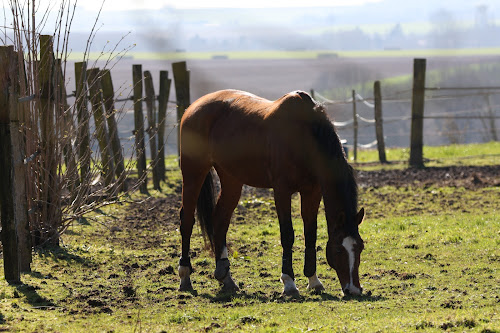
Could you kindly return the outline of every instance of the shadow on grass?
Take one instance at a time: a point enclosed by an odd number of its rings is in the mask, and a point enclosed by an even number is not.
[[[212,303],[222,303],[220,304],[244,301],[251,301],[263,303],[274,302],[292,302],[301,303],[320,302],[333,301],[337,302],[342,301],[373,302],[383,301],[387,299],[379,295],[371,295],[371,293],[359,296],[346,296],[342,297],[324,292],[316,293],[305,292],[299,296],[285,296],[279,292],[275,292],[271,294],[266,294],[260,291],[249,293],[243,290],[235,292],[220,291],[215,295],[206,293],[200,294],[195,291],[190,292],[194,297],[199,296],[209,300]]]
[[[34,249],[41,258],[50,259],[54,261],[58,261],[61,260],[66,262],[71,265],[72,264],[77,264],[81,265],[85,267],[94,267],[95,263],[91,260],[70,252],[66,248],[54,246],[55,247],[50,247],[38,248]],[[79,251],[79,248],[74,250]]]
[[[101,208],[97,208],[96,210],[95,208],[95,212],[106,217],[113,218],[111,219],[117,220],[118,218],[118,217],[112,214],[111,214],[104,212]],[[122,203],[118,202],[119,205]]]
[[[51,300],[39,295],[37,291],[38,288],[34,286],[26,284],[21,284],[16,287],[16,292],[15,297],[19,297],[19,292],[25,296],[27,302],[32,306],[38,308],[51,308],[56,306]],[[39,273],[35,272],[35,275],[42,275]]]
[[[81,217],[77,219],[78,224],[83,225],[91,225],[87,218],[83,217]]]
[[[210,294],[204,293],[198,296],[208,299],[212,303],[228,303],[232,302],[236,300],[249,301],[255,301],[264,303],[273,300],[269,296],[261,292],[249,293],[239,290],[241,291],[233,292],[223,291],[219,291],[215,296]]]
[[[380,295],[372,295],[371,293],[367,293],[359,296],[354,296],[348,295],[350,296],[345,296],[341,299],[346,300],[350,300],[360,302],[371,302],[384,301],[388,298],[386,298]]]

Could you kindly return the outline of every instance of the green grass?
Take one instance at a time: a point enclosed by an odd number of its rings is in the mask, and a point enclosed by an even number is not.
[[[215,56],[225,56],[229,59],[237,60],[238,59],[316,59],[321,54],[335,54],[341,57],[371,58],[372,57],[426,57],[453,56],[496,55],[500,53],[500,48],[469,48],[465,49],[429,49],[407,50],[373,50],[351,51],[315,50],[291,51],[270,50],[256,51],[243,51],[181,52],[127,52],[126,56],[131,56],[136,60],[168,60],[172,61],[181,60],[206,60],[211,59]],[[98,52],[90,52],[88,56],[90,60],[103,59],[108,59],[109,54]],[[83,58],[83,52],[73,52],[69,55],[68,60],[75,61],[81,61]]]
[[[497,72],[499,67],[497,63],[478,63],[474,64],[470,64],[465,66],[454,67],[443,69],[437,69],[426,72],[426,87],[450,87],[449,83],[442,84],[444,80],[449,81],[464,81],[464,78],[480,80],[485,80],[485,77],[489,74]],[[413,78],[413,74],[408,74],[406,75],[399,75],[381,80],[382,87],[385,89],[392,87],[411,87]],[[356,89],[372,89],[370,81],[359,85],[358,87],[353,87]],[[481,86],[481,84],[474,84],[471,86]]]
[[[361,256],[360,278],[366,292],[364,297],[344,298],[334,271],[327,266],[324,251],[327,239],[325,216],[320,212],[318,223],[318,274],[327,289],[325,293],[317,295],[306,292],[307,280],[302,274],[304,248],[298,196],[293,199],[293,217],[296,234],[294,265],[301,299],[281,298],[279,230],[271,192],[260,190],[245,192],[236,211],[228,236],[232,273],[242,290],[234,295],[219,293],[219,285],[212,277],[214,265],[196,226],[192,241],[195,293],[178,293],[177,263],[180,250],[178,219],[180,174],[172,158],[168,175],[169,187],[149,198],[134,194],[132,202],[107,207],[88,216],[87,223],[75,223],[63,237],[61,249],[36,250],[31,273],[22,275],[23,285],[13,287],[0,278],[0,330],[35,332],[205,332],[255,331],[259,332],[348,331],[364,332],[453,331],[498,332],[500,328],[499,306],[500,302],[500,187],[488,187],[471,190],[452,187],[386,187],[361,189],[360,204],[368,213],[359,231],[365,241],[365,250]]]
[[[423,151],[423,157],[428,161],[424,164],[429,167],[434,166],[445,166],[468,165],[478,166],[489,165],[495,165],[500,164],[500,142],[490,142],[487,143],[459,145],[437,146],[424,146]],[[385,150],[388,161],[401,162],[396,164],[384,166],[383,169],[394,168],[402,168],[407,167],[410,154],[410,148],[389,148]],[[370,166],[362,164],[376,163],[379,161],[378,152],[375,148],[368,150],[359,150],[357,156],[357,162],[360,163],[359,167],[366,169],[379,169],[381,165]]]

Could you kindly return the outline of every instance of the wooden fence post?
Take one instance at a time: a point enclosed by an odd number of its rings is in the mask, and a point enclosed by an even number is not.
[[[42,205],[39,229],[35,232],[41,237],[36,241],[35,246],[40,241],[47,241],[53,245],[59,246],[59,234],[57,230],[62,222],[62,217],[59,203],[61,199],[58,190],[59,188],[57,170],[58,160],[57,138],[55,124],[55,106],[54,102],[55,90],[53,79],[55,63],[53,51],[53,37],[50,35],[39,35],[40,47],[40,71],[39,75],[40,91],[41,156],[42,168],[42,175],[41,188],[40,192]],[[35,238],[39,237],[35,234]]]
[[[491,139],[494,141],[498,141],[497,131],[496,130],[496,126],[495,122],[494,113],[491,106],[490,98],[490,94],[489,93],[485,95],[489,118],[490,131]]]
[[[88,178],[90,175],[90,161],[91,157],[90,142],[90,135],[89,122],[90,118],[87,106],[87,67],[86,62],[79,62],[74,64],[75,70],[76,94],[76,104],[78,125],[77,140],[77,145],[79,149],[80,179],[80,183],[89,183]]]
[[[426,59],[414,59],[413,87],[412,102],[412,117],[411,130],[410,153],[409,165],[413,167],[417,167],[419,168],[424,167],[423,156],[423,131],[424,111],[425,89]]]
[[[150,149],[151,155],[151,165],[153,180],[153,186],[155,190],[161,190],[160,183],[160,177],[158,167],[158,165],[157,134],[156,120],[155,95],[153,81],[150,71],[144,71],[145,96],[145,100],[147,109],[147,115],[148,123],[147,132],[149,136]]]
[[[87,84],[89,88],[90,97],[92,109],[99,146],[101,154],[101,158],[102,168],[106,186],[110,186],[114,180],[114,168],[113,161],[111,157],[110,147],[107,129],[104,115],[101,83],[100,76],[100,72],[99,68],[87,69]]]
[[[158,142],[159,146],[158,153],[158,162],[160,178],[163,181],[165,181],[165,174],[166,170],[165,163],[165,131],[167,110],[171,84],[171,81],[168,77],[168,71],[160,71],[159,93],[158,110]]]
[[[120,183],[120,191],[125,190],[124,184],[125,176],[125,169],[121,143],[120,142],[117,124],[115,116],[114,91],[110,70],[105,70],[101,71],[101,81],[103,97],[110,140],[115,166],[115,174]]]
[[[375,125],[377,144],[379,159],[380,163],[387,163],[386,155],[385,150],[385,145],[383,131],[382,105],[381,88],[380,81],[375,81],[374,86],[374,111]]]
[[[73,135],[75,126],[70,111],[70,107],[67,101],[67,95],[65,86],[63,68],[62,69],[61,59],[56,59],[55,74],[55,85],[57,97],[56,100],[58,111],[57,117],[62,117],[64,126],[61,130],[64,142],[63,145],[63,152],[66,165],[66,174],[68,177],[68,188],[71,193],[75,193],[74,189],[79,183],[79,179],[77,169],[77,165],[71,142]]]
[[[14,51],[12,46],[2,46],[0,49],[0,178],[2,181],[2,186],[0,186],[0,202],[2,231],[1,235],[5,280],[10,283],[20,283],[20,262],[18,244],[18,238],[15,214],[14,193],[15,189],[13,163],[10,118],[10,104],[9,99],[11,82],[9,76],[10,69],[12,65],[13,59]]]
[[[176,91],[177,107],[177,139],[178,153],[180,156],[180,121],[185,111],[190,104],[190,82],[189,71],[187,70],[186,61],[172,63],[175,87]]]
[[[25,135],[26,133],[22,125],[26,126],[25,121],[28,110],[26,106],[26,102],[19,103],[18,100],[19,95],[25,96],[26,89],[26,77],[24,67],[24,59],[21,51],[14,55],[15,62],[10,71],[11,83],[16,82],[20,84],[12,85],[13,90],[10,94],[11,122],[11,133],[13,152],[13,163],[15,191],[14,201],[15,203],[15,216],[17,228],[20,266],[21,272],[31,272],[32,252],[32,240],[28,215],[27,188],[27,168],[24,161],[26,153]]]
[[[353,112],[353,134],[354,138],[353,147],[353,155],[354,161],[357,161],[357,156],[358,136],[358,122],[356,106],[356,95],[355,90],[352,90],[352,94]]]
[[[137,157],[138,181],[140,184],[140,192],[144,194],[148,194],[147,186],[146,155],[144,137],[144,124],[142,106],[143,77],[142,74],[142,65],[138,64],[133,65],[133,91],[134,111],[134,115],[135,131],[134,129],[136,151]]]

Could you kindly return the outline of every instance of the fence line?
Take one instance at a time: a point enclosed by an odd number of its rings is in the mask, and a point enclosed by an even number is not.
[[[482,92],[466,94],[454,94],[431,96],[426,96],[425,99],[427,101],[440,100],[446,100],[459,98],[464,97],[475,97],[489,95],[499,95],[500,91],[492,91],[488,92]],[[325,105],[348,105],[352,103],[352,97],[342,100],[333,100],[329,99],[315,90],[311,89],[314,93],[314,97],[319,97],[321,103]],[[362,102],[370,108],[374,108],[374,104],[373,104],[368,101],[374,101],[374,98],[366,98],[356,92],[356,101]],[[437,88],[427,87],[424,89],[429,91],[446,90],[464,90],[469,89],[476,90],[481,88]],[[384,103],[391,102],[411,102],[411,98],[384,98],[383,101]],[[409,92],[409,90],[405,90],[404,92]]]
[[[426,87],[425,90],[431,90],[429,91],[438,90],[500,90],[500,87],[492,86],[490,87]]]
[[[457,119],[472,120],[481,120],[486,129],[489,123],[489,130],[486,130],[492,135],[493,140],[497,140],[495,122],[500,116],[494,114],[494,110],[499,108],[500,105],[491,103],[489,96],[500,94],[500,86],[482,87],[426,87],[424,82],[420,89],[422,98],[421,107],[423,111],[423,103],[453,100],[470,97],[486,97],[486,106],[472,109],[454,111],[453,114],[439,112],[427,114],[423,113],[397,117],[399,116],[385,117],[381,123],[392,123],[412,119],[412,123],[427,119],[440,120],[453,120]],[[353,93],[352,97],[342,100],[332,100],[311,89],[314,98],[316,98],[325,105],[346,105],[353,104],[353,109],[356,102],[361,102],[369,108],[375,108],[376,98],[366,98],[358,93]],[[362,116],[357,112],[347,120],[332,122],[336,127],[342,129],[348,129],[353,128],[355,141],[357,141],[357,130],[361,128],[367,128],[377,123],[377,119],[370,119]],[[382,99],[381,104],[394,103],[413,102],[415,98],[415,93],[414,89],[393,92],[390,97]],[[463,134],[465,130],[460,130],[446,129],[446,131],[436,131],[436,133],[447,133],[451,135]],[[373,146],[377,142],[375,141],[365,145],[357,144],[357,147],[364,148]],[[439,92],[442,91],[457,92],[459,93],[431,94],[425,94],[425,92]],[[413,97],[410,98],[401,96],[413,90]],[[423,166],[423,159],[418,159],[414,165],[419,166]],[[467,129],[467,133],[484,133],[484,130],[473,131]],[[416,59],[415,62],[423,62],[425,71],[425,59],[419,60]],[[414,75],[421,75],[419,68]],[[425,81],[425,72],[422,78],[421,83]],[[399,134],[391,134],[388,136],[402,136]],[[372,136],[361,135],[360,138]],[[416,154],[421,156],[421,151]],[[387,136],[381,136],[382,139]]]
[[[3,242],[4,262],[13,263],[3,267],[7,282],[20,282],[19,271],[30,271],[32,246],[47,244],[58,244],[60,235],[74,219],[117,198],[120,184],[124,184],[134,164],[129,162],[126,173],[114,168],[124,147],[120,141],[119,151],[115,151],[109,139],[118,139],[116,123],[110,122],[119,112],[113,103],[136,101],[134,105],[142,119],[142,102],[148,104],[148,134],[153,154],[166,144],[157,132],[157,126],[163,125],[163,130],[170,132],[179,126],[175,125],[166,127],[161,115],[167,113],[168,103],[178,103],[168,100],[170,84],[163,86],[162,95],[154,95],[151,77],[146,99],[139,92],[126,98],[115,98],[110,71],[101,71],[97,68],[87,69],[86,62],[75,63],[75,79],[76,91],[71,95],[67,95],[60,60],[54,58],[52,36],[40,35],[40,67],[43,71],[34,70],[27,79],[24,69],[26,65],[16,62],[25,55],[16,53],[11,45],[0,47],[0,134],[0,172],[6,184],[0,191],[1,219],[3,234],[11,240],[20,242]],[[21,90],[19,85],[29,79],[40,83],[41,88]],[[142,92],[142,82],[147,73],[135,69],[135,77],[140,84],[133,84],[134,92],[140,86]],[[138,182],[128,189],[146,184],[147,173],[138,172]],[[138,122],[135,127],[134,135],[128,139],[137,140],[137,132],[146,127]],[[24,210],[27,229],[19,220],[22,215],[19,209]],[[137,155],[145,156],[144,138],[141,138],[142,147]],[[148,168],[148,173],[160,163],[154,161]],[[169,80],[167,72],[163,70],[163,80]],[[33,243],[24,242],[25,234]],[[67,101],[68,96],[73,98],[71,106]],[[21,190],[26,185],[27,192],[23,194]],[[11,232],[17,232],[17,237],[11,236]],[[112,86],[108,90],[108,78]],[[158,101],[160,111],[154,105]],[[20,175],[26,168],[26,176]],[[21,199],[28,203],[22,205]],[[9,214],[14,208],[16,213]],[[156,123],[157,112],[159,117]]]
[[[376,114],[381,113],[381,108],[382,102],[377,103],[379,104],[378,111],[376,106],[377,102],[377,98],[374,98],[374,104],[368,102],[368,100],[358,93],[353,90],[352,93],[352,97],[343,101],[336,101],[325,98],[324,96],[311,89],[311,93],[314,98],[319,97],[323,102],[323,104],[329,105],[352,104],[353,108],[353,114],[352,118],[346,121],[333,121],[334,125],[339,128],[349,127],[352,125],[354,132],[354,139],[353,150],[354,160],[357,160],[357,147],[365,149],[374,147],[375,145],[379,146],[379,150],[381,161],[386,162],[385,155],[385,145],[383,142],[382,118]],[[366,125],[359,125],[358,121],[371,125],[377,125],[376,130],[378,139],[367,144],[360,144],[357,142],[358,134],[358,129]],[[368,107],[375,109],[375,119],[369,119],[358,114],[356,110],[356,102],[361,102]],[[374,94],[379,96],[378,98],[381,100],[380,94]],[[380,86],[380,84],[377,80],[378,85]],[[380,144],[378,140],[381,140]],[[378,116],[380,119],[377,120]],[[379,125],[376,124],[378,121]]]

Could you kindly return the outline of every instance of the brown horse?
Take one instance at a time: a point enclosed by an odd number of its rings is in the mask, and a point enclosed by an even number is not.
[[[232,214],[239,201],[243,184],[263,188],[273,188],[280,229],[283,252],[281,281],[286,295],[298,295],[292,264],[292,249],[294,237],[291,214],[291,198],[293,193],[300,192],[301,214],[304,223],[305,245],[304,275],[309,278],[308,288],[318,291],[325,290],[316,275],[317,216],[321,198],[324,202],[329,238],[326,248],[327,261],[336,271],[345,294],[361,295],[362,291],[359,280],[360,254],[364,246],[357,227],[364,218],[364,210],[357,211],[357,186],[352,167],[347,162],[338,136],[323,107],[315,102],[306,92],[298,91],[289,93],[273,102],[243,91],[223,90],[201,97],[188,108],[182,118],[180,128],[181,151],[180,155],[183,180],[181,219],[182,252],[179,264],[180,290],[192,290],[190,276],[192,269],[189,257],[190,242],[196,211],[204,234],[209,240],[216,259],[215,277],[223,286],[223,290],[238,290],[230,274],[226,237]],[[216,201],[213,180],[213,167],[220,177],[221,193]]]

